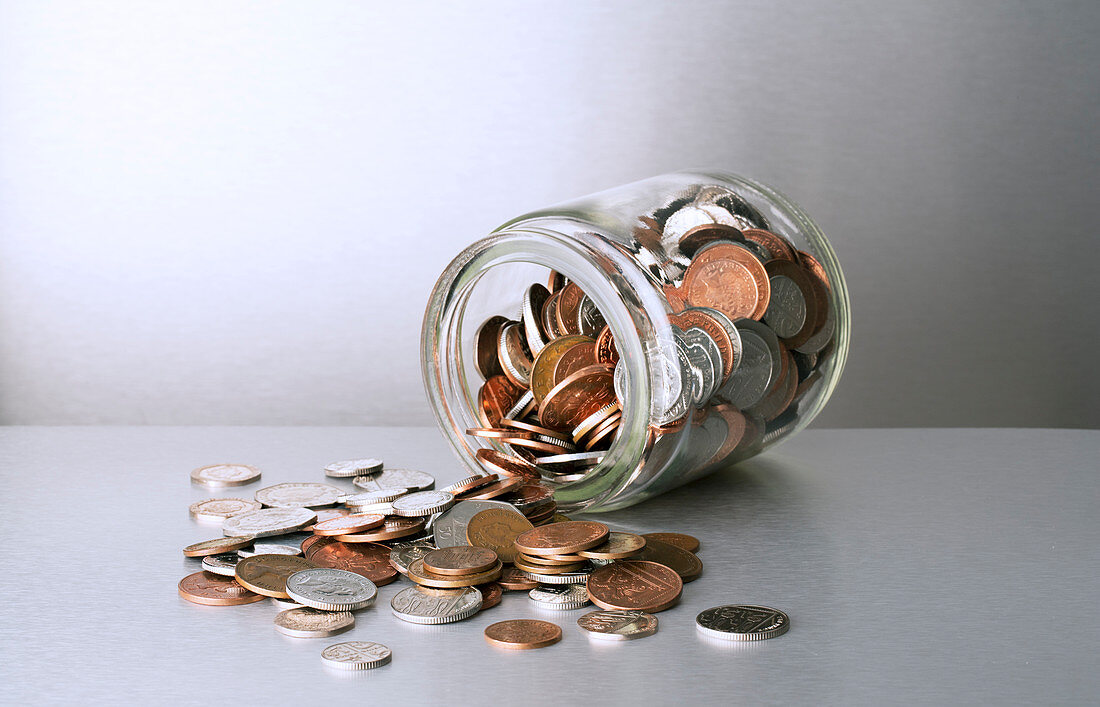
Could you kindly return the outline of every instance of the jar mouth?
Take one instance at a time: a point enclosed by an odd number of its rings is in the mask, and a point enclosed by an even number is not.
[[[562,510],[575,510],[613,497],[642,463],[649,429],[653,376],[667,376],[667,371],[651,365],[652,334],[655,326],[649,314],[665,311],[655,290],[629,257],[612,246],[606,235],[592,231],[590,224],[556,223],[513,225],[467,247],[444,271],[432,292],[424,318],[421,358],[425,385],[437,422],[461,462],[473,473],[486,473],[475,456],[478,449],[492,446],[491,440],[470,438],[463,431],[483,425],[478,413],[477,392],[482,380],[474,365],[473,334],[486,314],[500,314],[500,301],[494,302],[497,312],[469,312],[480,287],[490,287],[489,296],[498,292],[488,284],[490,274],[513,268],[522,273],[524,265],[557,271],[578,284],[595,303],[612,332],[627,375],[620,431],[599,464],[587,470],[583,477],[570,481],[543,480],[555,486],[555,496]],[[512,284],[515,296],[532,283],[517,279]],[[674,346],[666,319],[663,328],[669,335],[669,346]]]

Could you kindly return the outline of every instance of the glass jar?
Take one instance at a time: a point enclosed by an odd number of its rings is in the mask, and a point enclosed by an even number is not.
[[[610,510],[634,504],[771,447],[806,426],[824,406],[837,383],[846,359],[850,325],[849,298],[836,256],[821,231],[796,204],[769,187],[732,174],[694,171],[667,174],[612,189],[515,218],[461,252],[440,276],[427,306],[422,335],[422,365],[425,385],[440,427],[461,461],[474,475],[506,470],[509,464],[541,474],[564,510]],[[595,362],[586,340],[571,344],[586,374],[559,361],[553,371],[538,359],[551,340],[568,336],[591,337]],[[601,437],[587,454],[570,446],[591,443],[594,425]],[[504,423],[518,437],[502,440],[501,417],[517,421]]]

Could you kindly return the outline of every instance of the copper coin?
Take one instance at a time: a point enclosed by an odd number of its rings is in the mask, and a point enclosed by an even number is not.
[[[584,562],[579,562],[567,564],[545,564],[529,561],[528,556],[522,555],[517,555],[514,561],[515,567],[524,571],[538,575],[553,575],[574,573],[580,571],[584,566]]]
[[[422,559],[424,568],[428,572],[443,575],[469,575],[483,573],[493,568],[499,561],[497,553],[488,548],[476,546],[455,546],[434,550],[424,555]]]
[[[685,332],[688,328],[696,327],[708,334],[716,343],[720,352],[723,366],[721,383],[728,379],[738,361],[738,352],[729,333],[720,321],[716,319],[705,310],[691,308],[668,318]]]
[[[736,241],[741,240],[742,232],[738,229],[732,226],[721,224],[702,224],[686,231],[680,239],[678,245],[680,251],[691,258],[700,248],[718,241]]]
[[[714,454],[705,466],[721,462],[731,455],[738,447],[745,433],[746,427],[746,416],[734,406],[727,404],[719,405],[713,405],[709,408],[712,413],[723,418],[726,424],[726,435],[722,445]],[[684,547],[681,543],[665,541],[677,546]],[[699,542],[693,538],[696,549]],[[682,536],[688,539],[692,536]]]
[[[458,500],[482,500],[495,498],[505,494],[526,483],[527,479],[520,477],[508,477],[487,486],[475,490],[462,495]]]
[[[383,526],[360,533],[334,536],[336,540],[346,543],[375,543],[403,538],[418,534],[426,527],[427,519],[422,517],[408,518],[401,518],[388,516]]]
[[[466,527],[466,541],[472,546],[487,548],[495,552],[501,561],[511,563],[516,555],[515,540],[519,535],[534,528],[531,522],[506,508],[499,507],[480,511],[472,516]]]
[[[700,541],[696,538],[687,534],[668,532],[656,532],[654,533],[647,533],[642,536],[648,540],[656,540],[679,547],[690,552],[695,553],[700,549]]]
[[[555,371],[560,360],[569,350],[576,346],[595,343],[591,337],[579,335],[572,335],[556,338],[549,342],[539,353],[536,357],[533,364],[530,377],[530,388],[535,398],[536,402],[541,403],[546,394],[552,389],[555,383]]]
[[[586,342],[573,345],[562,355],[554,369],[553,376],[554,386],[581,369],[601,363],[597,360],[595,342]]]
[[[613,610],[636,610],[654,613],[670,608],[677,602],[682,592],[683,584],[678,574],[666,566],[653,562],[634,560],[622,560],[596,569],[588,576],[587,587],[590,600],[601,608]]]
[[[556,320],[559,331],[566,335],[575,335],[581,333],[579,319],[580,307],[586,293],[575,283],[570,283],[561,290],[557,307]]]
[[[716,308],[734,321],[743,318],[759,320],[766,311],[770,296],[770,282],[764,267],[750,251],[743,246],[732,243],[717,243],[695,257],[685,271],[682,288],[685,292],[687,301],[692,306]]]
[[[558,429],[565,430],[573,428],[585,418],[616,399],[613,387],[613,367],[600,364],[584,368],[569,376],[553,388],[544,400],[539,412],[539,417],[542,424]]]
[[[501,576],[496,582],[506,591],[528,591],[538,586],[538,582],[532,579],[520,569],[513,567],[504,567]]]
[[[342,542],[333,542],[322,545],[315,545],[310,548],[306,557],[317,566],[345,570],[359,574],[369,579],[379,587],[396,580],[398,573],[389,562],[390,548],[376,543],[360,543],[350,544]]]
[[[314,535],[304,538],[301,542],[300,547],[304,556],[307,553],[309,549],[323,544],[327,544],[336,541],[335,538]]]
[[[619,359],[619,354],[615,342],[614,336],[609,326],[605,326],[596,338],[595,345],[595,356],[598,363],[614,366]]]
[[[541,512],[530,515],[528,519],[532,524],[534,526],[540,526],[552,522],[555,515],[556,505],[548,509],[545,513]]]
[[[601,408],[583,420],[572,430],[571,435],[575,442],[580,443],[583,438],[615,414],[620,411],[620,403],[616,400]]]
[[[576,554],[584,558],[597,559],[622,559],[638,555],[646,545],[646,538],[635,534],[616,531],[611,531],[606,541],[602,544],[586,550],[580,550]]]
[[[515,430],[502,427],[490,427],[486,428],[466,428],[465,434],[485,439],[502,439],[508,437],[513,437],[523,435],[527,435],[534,439],[534,434],[529,432],[519,432]]]
[[[537,439],[538,438],[523,436],[531,433],[514,433],[520,436],[502,438],[501,443],[506,444],[514,448],[520,448],[544,454],[566,453],[570,449],[558,443],[553,443]]]
[[[484,632],[485,638],[491,645],[508,649],[533,649],[545,647],[556,643],[562,639],[562,629],[554,623],[539,620],[519,619],[495,623],[487,627]]]
[[[545,427],[531,423],[512,419],[506,418],[501,420],[500,425],[503,428],[509,428],[555,438],[565,442],[571,442],[570,438],[567,434]]]
[[[584,447],[585,451],[591,451],[607,439],[612,437],[619,428],[621,421],[621,414],[617,413],[596,428],[585,442]]]
[[[484,448],[477,450],[475,456],[487,469],[504,478],[517,477],[525,479],[536,480],[541,479],[541,471],[531,463],[517,457],[507,455],[493,449]]]
[[[263,595],[252,592],[241,585],[232,577],[218,575],[206,572],[196,572],[181,579],[178,585],[179,595],[184,599],[193,603],[215,606],[228,606],[254,603],[266,599]]]
[[[524,533],[517,537],[515,543],[518,550],[524,553],[534,555],[558,555],[571,553],[600,545],[605,541],[609,533],[608,527],[601,523],[590,521],[571,521],[563,523],[557,523],[533,529]]]
[[[409,578],[418,584],[429,587],[446,589],[477,585],[497,580],[501,577],[503,567],[499,560],[488,570],[480,573],[463,575],[446,575],[434,573],[425,569],[423,559],[417,559],[409,564],[406,573]]]
[[[504,316],[493,316],[484,322],[476,333],[474,339],[475,365],[482,378],[486,380],[496,375],[500,375],[504,372],[501,367],[497,351],[500,329],[510,321]]]
[[[508,323],[501,329],[498,342],[498,353],[505,376],[515,385],[526,388],[529,384],[531,369],[533,362],[533,357],[527,346],[522,329],[522,325],[517,323]]]
[[[790,289],[788,295],[795,299],[800,293],[805,304],[805,314],[800,327],[797,323],[790,329],[796,333],[779,337],[787,347],[795,348],[805,343],[824,323],[826,312],[815,295],[813,282],[805,270],[793,262],[785,260],[773,260],[764,265],[770,279],[787,278],[798,290]],[[774,330],[783,331],[772,318],[772,314],[767,314],[769,326]],[[772,287],[774,296],[779,296]]]
[[[491,582],[478,587],[482,594],[482,602],[481,611],[491,608],[501,603],[503,593],[503,589],[498,582]]]
[[[235,568],[235,580],[247,589],[262,595],[282,599],[290,598],[286,592],[286,580],[294,573],[317,566],[313,561],[297,556],[273,554],[262,554],[240,559]]]
[[[675,545],[651,538],[647,538],[647,543],[640,553],[636,555],[635,559],[657,563],[674,570],[684,583],[690,582],[698,578],[702,571],[703,567],[702,563],[695,554]]]
[[[770,259],[794,262],[797,260],[797,254],[793,247],[782,237],[772,232],[762,229],[746,229],[740,232],[741,239],[757,244],[767,253]]]
[[[469,491],[486,486],[497,481],[499,477],[495,474],[488,474],[468,479],[459,484],[455,484],[447,487],[444,490],[448,491],[456,496]]]
[[[483,423],[488,427],[496,427],[500,422],[522,397],[524,389],[513,383],[504,375],[496,375],[486,380],[480,389],[478,395],[478,411]]]
[[[671,285],[664,285],[663,291],[671,313],[677,313],[683,311],[687,306],[685,299],[686,295],[682,289]]]
[[[553,293],[565,287],[568,282],[567,278],[561,273],[551,269],[549,275],[547,289]]]
[[[302,532],[312,532],[316,524],[327,521],[348,516],[352,514],[351,510],[347,508],[329,508],[327,509],[316,509],[317,518],[312,524],[302,527]]]
[[[353,514],[322,521],[315,524],[313,530],[316,535],[329,536],[352,534],[374,528],[383,525],[385,516],[378,514]]]
[[[201,557],[235,551],[253,544],[255,538],[247,537],[223,537],[192,544],[183,549],[184,556],[191,557]]]
[[[522,512],[526,509],[536,508],[554,500],[554,490],[548,486],[540,483],[528,483],[516,489],[505,500],[515,506]]]

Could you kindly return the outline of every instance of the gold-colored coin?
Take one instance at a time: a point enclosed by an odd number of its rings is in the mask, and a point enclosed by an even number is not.
[[[457,588],[482,584],[496,580],[501,576],[503,565],[498,561],[491,570],[476,574],[461,576],[451,576],[432,573],[425,569],[423,559],[417,559],[408,565],[407,576],[413,581],[423,586],[444,589]]]
[[[466,528],[466,540],[471,545],[490,549],[496,552],[502,562],[510,563],[515,559],[517,552],[514,542],[517,536],[534,528],[532,523],[517,513],[504,508],[493,508],[481,511],[472,516]]]
[[[526,562],[517,556],[514,563],[515,567],[524,571],[539,575],[552,575],[567,574],[579,571],[584,566],[583,563],[577,563],[570,565],[559,565],[555,566],[534,564]]]
[[[646,538],[632,533],[611,531],[606,542],[593,548],[577,551],[577,555],[585,558],[596,559],[622,559],[638,555],[646,546]]]
[[[487,548],[475,546],[454,546],[433,550],[422,557],[424,571],[434,574],[452,576],[467,576],[481,574],[491,570],[500,563],[498,556],[493,550]]]
[[[238,583],[255,593],[280,599],[289,599],[286,590],[286,582],[290,575],[302,570],[316,568],[317,564],[298,556],[275,554],[261,554],[242,559],[235,566],[235,577]]]
[[[517,553],[516,558],[528,564],[533,564],[543,566],[562,566],[582,563],[587,560],[579,555],[573,556],[565,556],[545,557],[530,555],[523,553]]]

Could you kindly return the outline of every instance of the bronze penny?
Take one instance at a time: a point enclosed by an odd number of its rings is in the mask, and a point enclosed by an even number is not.
[[[352,534],[381,526],[384,522],[385,516],[378,514],[354,514],[334,518],[316,523],[313,529],[315,535],[330,536]]]
[[[312,524],[305,526],[301,529],[304,532],[312,532],[317,524],[323,522],[347,516],[352,514],[351,510],[344,508],[329,508],[325,509],[316,509],[317,518]]]
[[[473,477],[460,483],[453,484],[445,488],[445,490],[457,496],[460,494],[491,484],[498,480],[497,474],[488,474],[480,476]]]
[[[310,548],[306,558],[317,566],[344,570],[356,573],[369,579],[379,587],[396,580],[398,573],[389,562],[391,549],[383,545],[369,542],[350,544],[342,542],[333,542],[322,545],[315,545]]]
[[[568,565],[544,565],[526,561],[522,556],[517,556],[514,562],[515,567],[530,573],[537,575],[551,575],[568,574],[576,572],[582,569],[585,563],[575,563]]]
[[[482,378],[486,380],[496,375],[501,375],[503,370],[500,364],[497,345],[499,340],[500,329],[510,321],[504,316],[493,316],[484,322],[474,336],[475,365]]]
[[[466,575],[479,574],[492,569],[499,561],[497,553],[491,549],[475,546],[455,546],[434,550],[424,555],[422,559],[424,568],[428,572],[443,575]]]
[[[746,229],[740,232],[741,240],[748,241],[758,245],[767,253],[770,259],[794,262],[798,259],[796,252],[786,239],[772,232],[762,229]]]
[[[569,283],[561,291],[557,305],[556,320],[558,330],[564,335],[576,335],[581,333],[579,318],[580,307],[585,294],[576,283]]]
[[[667,304],[671,313],[677,313],[683,311],[687,306],[685,301],[686,295],[682,289],[671,285],[666,285],[662,288],[664,293]]]
[[[539,404],[555,384],[555,372],[561,358],[571,349],[575,346],[595,343],[593,338],[580,335],[571,335],[553,339],[537,355],[532,366],[530,378],[530,390]]]
[[[482,594],[482,602],[481,611],[491,608],[501,603],[503,593],[503,589],[498,582],[491,582],[478,587]]]
[[[600,409],[580,422],[571,432],[573,440],[578,443],[590,432],[594,430],[620,411],[620,407],[617,400]]]
[[[553,501],[554,497],[554,490],[548,486],[540,483],[528,483],[514,490],[505,500],[513,505],[522,512],[540,507]]]
[[[520,458],[504,454],[496,450],[486,448],[477,450],[475,456],[488,470],[504,478],[515,477],[533,480],[541,479],[541,472],[536,466]],[[464,492],[456,492],[457,495]]]
[[[263,595],[252,592],[241,585],[232,577],[218,575],[206,572],[197,572],[183,578],[178,585],[179,596],[188,601],[194,603],[213,606],[228,606],[254,603],[266,599]]]
[[[255,538],[247,537],[225,537],[200,542],[188,546],[183,549],[183,554],[188,557],[201,557],[235,551],[253,544]]]
[[[520,552],[533,555],[562,555],[597,546],[605,541],[609,533],[607,526],[601,523],[590,521],[571,521],[552,524],[527,531],[516,538],[515,545]]]
[[[514,567],[504,567],[501,576],[496,582],[506,591],[528,591],[538,586],[538,582],[532,579],[521,570]]]
[[[497,560],[489,570],[480,573],[463,575],[446,575],[434,573],[425,569],[423,558],[412,561],[408,566],[406,574],[413,581],[423,586],[446,589],[456,588],[487,583],[499,579],[502,573],[502,564]]]
[[[565,566],[578,564],[582,564],[588,559],[577,554],[546,556],[529,555],[519,552],[516,556],[517,559],[527,564],[552,567],[557,566]]]
[[[685,584],[698,578],[702,571],[703,567],[702,563],[695,554],[675,545],[651,538],[647,538],[647,543],[640,553],[636,555],[635,559],[657,563],[674,570]]]
[[[526,483],[527,479],[520,477],[506,477],[494,483],[464,494],[458,500],[485,500],[495,498],[510,492]]]
[[[605,326],[598,335],[595,342],[595,356],[598,363],[614,366],[619,359],[619,354],[615,342],[614,336],[609,326]]]
[[[304,538],[299,545],[304,556],[310,548],[318,546],[322,544],[327,544],[335,541],[335,538],[314,535]]]
[[[587,417],[616,399],[613,387],[613,367],[599,364],[584,368],[569,376],[553,388],[544,400],[539,412],[539,417],[542,424],[561,430],[567,430],[574,427]]]
[[[521,448],[545,454],[552,454],[567,453],[570,449],[560,444],[553,443],[537,439],[529,433],[515,432],[516,436],[501,438],[501,443],[506,444],[514,448]]]
[[[478,412],[485,427],[496,427],[504,416],[513,408],[523,395],[524,389],[511,382],[505,375],[496,375],[486,380],[480,389],[478,395]]]
[[[585,442],[584,447],[585,451],[591,451],[608,438],[612,437],[619,427],[621,422],[621,413],[616,413],[594,430]]]
[[[656,540],[679,547],[690,552],[695,553],[700,549],[700,541],[696,538],[687,534],[667,532],[644,533],[642,537],[648,540]]]
[[[537,526],[551,522],[555,514],[557,507],[557,503],[551,504],[544,510],[540,510],[527,516],[528,520],[535,526]]]
[[[596,349],[594,341],[573,344],[560,358],[553,371],[553,381],[555,385],[561,382],[574,373],[584,368],[601,363],[597,360]]]
[[[506,418],[501,420],[500,424],[502,428],[509,428],[551,437],[567,442],[571,441],[568,435],[561,432],[527,422]]]
[[[551,269],[549,275],[547,288],[552,294],[565,287],[568,282],[567,278],[563,274]]]
[[[235,567],[235,580],[247,589],[261,595],[283,599],[289,599],[286,590],[286,580],[293,574],[302,570],[316,568],[316,564],[310,560],[297,556],[274,554],[261,554],[241,559]]]
[[[770,282],[764,267],[750,251],[743,246],[733,243],[718,243],[705,250],[694,258],[684,273],[683,286],[688,304],[699,307],[711,307],[724,313],[733,321],[743,318],[759,320],[766,311],[770,296]]]
[[[686,332],[687,328],[696,327],[704,331],[714,340],[718,347],[721,355],[723,368],[722,375],[722,383],[726,380],[734,370],[734,366],[738,361],[737,350],[729,333],[722,323],[705,310],[692,308],[669,317],[670,321]]]
[[[611,531],[607,539],[603,544],[584,550],[580,550],[576,554],[584,558],[597,559],[622,559],[638,555],[646,545],[646,538],[636,534],[616,531]]]
[[[471,545],[490,549],[504,562],[513,562],[516,556],[515,539],[521,534],[534,528],[531,522],[506,508],[492,508],[480,511],[472,516],[466,528],[466,539]]]
[[[335,540],[345,543],[375,543],[403,538],[420,533],[426,526],[427,519],[422,517],[404,518],[388,516],[383,526],[360,533],[333,536]]]
[[[702,247],[718,241],[737,241],[742,240],[742,231],[732,226],[721,224],[703,224],[690,229],[681,236],[678,245],[680,251],[691,258]]]
[[[562,629],[555,624],[546,621],[523,619],[518,619],[495,623],[487,627],[484,632],[485,638],[491,645],[508,649],[533,649],[545,647],[556,643],[562,639]]]
[[[589,598],[596,605],[608,610],[634,610],[656,613],[672,607],[678,600],[682,592],[683,584],[678,574],[666,566],[654,562],[634,560],[622,560],[596,569],[588,577],[587,586]]]
[[[723,418],[726,424],[726,435],[722,445],[705,466],[721,462],[731,455],[738,447],[746,429],[746,417],[735,407],[728,404],[720,404],[710,406],[711,412]],[[683,548],[685,546],[677,542],[665,541]],[[696,550],[699,542],[692,537]],[[684,549],[694,552],[691,548],[685,547]],[[689,539],[691,536],[681,536]]]

